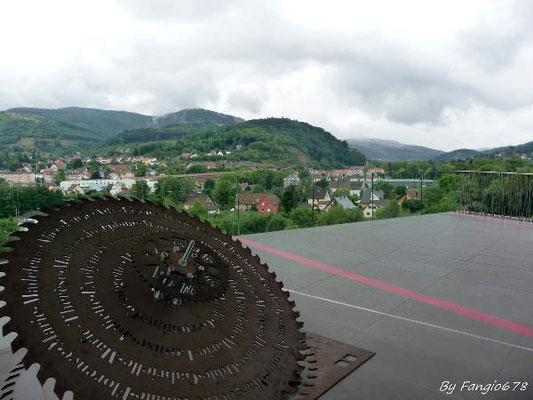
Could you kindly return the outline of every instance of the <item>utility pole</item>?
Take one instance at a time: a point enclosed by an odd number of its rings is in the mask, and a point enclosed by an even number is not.
[[[240,236],[240,223],[239,196],[239,190],[240,188],[239,183],[239,179],[237,175],[236,179],[238,192],[237,190],[237,197],[236,201],[237,207],[237,236]]]
[[[372,172],[371,175],[371,218],[373,221],[374,215],[374,202],[373,197],[374,192],[373,188],[374,184],[374,172]]]
[[[460,179],[460,212],[463,212],[463,175],[461,174],[459,175]]]
[[[314,228],[315,224],[315,198],[314,179],[314,170],[312,173],[312,211],[312,225]]]
[[[422,215],[423,211],[423,173],[421,173],[420,178],[420,215]]]

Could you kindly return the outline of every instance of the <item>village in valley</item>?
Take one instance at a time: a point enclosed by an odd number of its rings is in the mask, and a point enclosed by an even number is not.
[[[100,156],[88,157],[79,153],[36,164],[23,163],[17,171],[0,171],[0,179],[10,186],[40,186],[52,191],[58,190],[67,198],[91,195],[134,196],[142,199],[154,197],[166,204],[198,214],[242,213],[252,213],[265,215],[283,213],[288,214],[296,208],[304,208],[310,211],[313,225],[320,214],[328,213],[334,208],[358,212],[358,220],[374,217],[387,207],[394,213],[404,201],[421,200],[421,181],[417,179],[390,179],[382,168],[368,166],[356,166],[330,170],[317,170],[309,167],[289,168],[262,165],[247,161],[225,161],[223,157],[231,154],[231,150],[213,150],[205,154],[188,152],[171,161],[179,165],[186,172],[182,174],[167,174],[170,161],[161,161],[154,157],[134,156],[120,156],[112,157]],[[426,179],[422,186],[430,186],[437,183]]]

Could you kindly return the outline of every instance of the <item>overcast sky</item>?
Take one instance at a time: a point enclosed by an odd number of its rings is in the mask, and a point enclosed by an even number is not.
[[[132,111],[152,115],[172,112],[185,108],[200,107],[247,118],[284,116],[323,127],[339,138],[364,137],[390,139],[447,150],[463,147],[482,148],[533,141],[533,1],[430,0],[354,1],[267,0],[255,1],[147,0],[35,1],[13,0],[3,2],[0,17],[0,110],[21,106],[54,108],[69,106],[79,106]]]

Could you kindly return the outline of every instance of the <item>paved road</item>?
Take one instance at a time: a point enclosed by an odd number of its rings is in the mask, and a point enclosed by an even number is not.
[[[301,312],[307,330],[377,352],[375,356],[325,395],[323,399],[533,399],[533,224],[495,221],[448,213],[244,236],[254,251],[262,257],[293,292],[292,296]],[[527,390],[489,391],[485,396],[479,391],[459,390],[465,381],[484,385],[517,381],[528,383]],[[445,394],[439,390],[444,380],[458,384],[452,394]]]

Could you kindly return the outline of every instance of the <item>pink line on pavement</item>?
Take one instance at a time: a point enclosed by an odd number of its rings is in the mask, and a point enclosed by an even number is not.
[[[452,211],[449,213],[462,216],[467,217],[480,219],[490,221],[502,223],[517,226],[525,227],[529,228],[533,228],[533,224],[528,224],[515,221],[501,218],[485,216],[473,214],[471,214],[460,212]]]
[[[442,300],[374,279],[358,274],[347,271],[340,268],[309,259],[281,250],[242,238],[237,238],[245,245],[294,261],[355,281],[402,296],[428,304],[446,310],[495,326],[526,336],[533,337],[533,327],[524,325],[481,312],[446,301]]]

